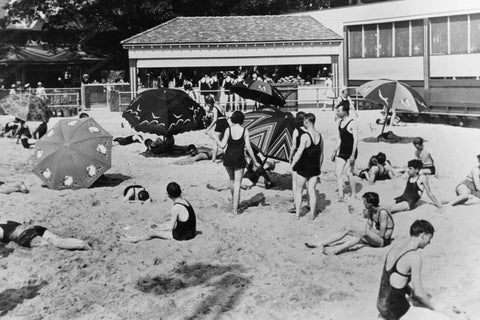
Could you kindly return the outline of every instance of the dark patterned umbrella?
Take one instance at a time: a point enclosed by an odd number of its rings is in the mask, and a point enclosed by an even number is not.
[[[265,157],[277,159],[283,161],[288,162],[291,151],[292,141],[292,136],[295,126],[295,121],[293,115],[289,112],[283,112],[277,109],[269,108],[266,110],[261,110],[254,112],[245,113],[245,120],[244,125],[249,131],[252,147],[261,152]]]
[[[250,99],[261,103],[267,105],[283,106],[285,104],[285,100],[279,90],[273,86],[266,82],[259,80],[253,81],[247,81],[243,83],[239,83],[234,85],[230,88],[230,91],[237,94],[242,97],[246,99]]]
[[[0,100],[0,107],[5,114],[11,115],[19,119],[26,121],[42,121],[47,122],[52,115],[52,113],[48,106],[46,102],[40,98],[31,94],[26,93],[20,94],[10,94]]]
[[[205,128],[205,110],[196,102],[189,97],[184,91],[164,88],[166,89],[154,89],[145,91],[139,94],[130,104],[128,108],[124,111],[122,115],[130,124],[135,130],[147,133],[151,133],[159,135],[173,135],[193,130],[199,130]]]

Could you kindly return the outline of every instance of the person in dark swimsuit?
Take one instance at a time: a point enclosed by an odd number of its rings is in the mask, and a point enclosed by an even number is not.
[[[148,192],[143,186],[139,185],[131,185],[127,187],[126,187],[123,194],[124,195],[123,200],[123,201],[127,201],[131,202],[138,201],[143,202],[149,200],[151,201],[151,199]]]
[[[298,148],[300,141],[301,135],[306,132],[306,128],[304,126],[304,121],[306,113],[302,111],[298,111],[296,115],[296,121],[295,119],[296,126],[292,134],[292,144],[290,158],[290,164]],[[293,170],[291,171],[292,179],[292,187],[293,199],[295,198],[296,190],[296,184],[297,178],[296,180],[297,173]],[[295,213],[295,208],[289,210],[289,212]]]
[[[413,159],[408,162],[408,177],[406,185],[404,192],[401,196],[395,198],[395,204],[389,207],[389,210],[392,214],[397,212],[413,210],[418,202],[421,198],[424,190],[437,208],[442,209],[441,205],[432,192],[429,185],[428,178],[424,175],[420,175],[419,172],[423,166],[422,162],[417,159]]]
[[[5,137],[3,136],[11,137],[15,136],[16,133],[19,127],[19,126],[18,122],[14,121],[10,121],[5,124],[5,126],[0,134],[0,137]]]
[[[295,153],[291,163],[292,171],[296,171],[296,183],[295,206],[297,219],[301,218],[300,217],[303,189],[307,183],[307,189],[309,197],[310,213],[311,219],[315,218],[316,198],[315,189],[319,180],[319,176],[321,172],[321,168],[323,161],[323,140],[321,134],[314,128],[315,120],[315,115],[311,113],[305,114],[304,125],[307,131],[301,135],[300,141],[297,152]]]
[[[422,258],[417,249],[424,249],[430,242],[434,233],[434,228],[427,220],[417,220],[410,226],[410,237],[405,241],[393,246],[387,254],[383,268],[379,291],[377,301],[377,308],[382,319],[387,320],[398,320],[405,316],[411,319],[449,319],[438,312],[444,308],[433,301],[422,286],[421,275]],[[416,301],[424,308],[412,307],[406,297],[409,296]],[[449,310],[455,312],[460,311],[454,307]],[[409,285],[411,281],[411,288]]]
[[[32,248],[52,244],[57,248],[69,250],[81,250],[88,249],[91,247],[84,241],[73,238],[63,238],[55,234],[44,227],[36,225],[31,226],[22,224],[18,222],[8,220],[5,222],[0,222],[0,241],[6,243],[12,241],[23,247]]]
[[[355,184],[355,179],[353,173],[358,152],[357,148],[358,144],[358,128],[355,120],[349,116],[349,104],[344,101],[339,104],[335,109],[336,115],[340,120],[338,125],[339,135],[337,141],[337,145],[333,153],[331,158],[336,164],[336,172],[338,192],[338,199],[340,202],[344,201],[344,193],[343,189],[344,185],[343,177],[343,173],[346,167],[347,168],[346,172],[349,179],[351,189],[352,197],[356,198],[357,196]]]
[[[167,193],[169,197],[174,203],[171,212],[171,217],[169,222],[159,226],[153,230],[138,236],[125,235],[123,239],[125,241],[136,243],[142,241],[147,241],[156,238],[167,240],[172,240],[183,241],[192,239],[197,235],[196,226],[196,216],[193,208],[189,202],[182,197],[182,191],[179,185],[175,182],[170,182],[167,186]]]
[[[134,143],[142,143],[143,141],[143,137],[140,135],[130,135],[126,137],[118,137],[112,140],[118,143],[120,145],[125,146],[123,145],[128,145]]]
[[[378,154],[371,157],[369,161],[368,168],[362,170],[358,172],[356,170],[353,172],[361,178],[367,180],[372,185],[375,181],[379,181],[391,179],[395,176],[393,169],[390,163],[386,158],[385,153],[379,152]]]
[[[222,140],[224,135],[225,130],[229,127],[228,122],[226,118],[226,113],[224,109],[219,107],[215,106],[215,100],[210,96],[205,98],[206,103],[209,108],[211,108],[213,115],[212,123],[210,125],[206,130],[208,133],[214,127],[214,134],[217,136],[218,140]],[[217,157],[218,149],[217,143],[214,140],[212,150],[213,150],[212,155],[212,162],[215,162]]]
[[[379,207],[379,197],[377,193],[371,192],[367,192],[363,195],[364,211],[364,216],[367,220],[365,227],[347,227],[318,244],[314,244],[306,243],[305,245],[310,248],[321,248],[325,254],[338,254],[361,243],[374,247],[385,247],[391,244],[394,227],[394,221],[390,213],[386,209]],[[332,245],[350,235],[350,238],[342,243],[330,249],[330,250],[324,247]]]
[[[227,98],[226,107],[226,111],[232,110],[234,109],[235,99],[234,95],[230,90],[232,86],[233,86],[235,81],[232,73],[228,72],[226,77],[223,81],[222,88],[223,86],[224,92]]]
[[[47,124],[47,122],[43,121],[36,129],[32,134],[34,139],[39,139],[43,137],[46,133],[48,129]]]
[[[175,162],[175,164],[180,165],[187,165],[192,164],[199,161],[207,160],[211,160],[212,158],[212,150],[201,146],[197,148],[194,144],[191,144],[187,146],[187,158],[181,159]]]
[[[233,211],[235,215],[239,213],[238,208],[240,197],[241,182],[246,164],[245,155],[245,149],[248,152],[254,164],[257,168],[262,166],[257,161],[250,143],[249,133],[248,129],[242,127],[244,120],[244,114],[240,111],[235,111],[230,118],[232,125],[226,130],[222,141],[219,140],[217,136],[208,131],[209,134],[222,149],[226,147],[223,159],[224,166],[229,176],[231,193],[233,198]]]

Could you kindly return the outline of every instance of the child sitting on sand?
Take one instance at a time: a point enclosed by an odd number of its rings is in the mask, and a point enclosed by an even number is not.
[[[371,192],[366,192],[363,196],[363,201],[365,208],[363,212],[364,216],[367,220],[365,227],[348,227],[341,231],[331,236],[318,244],[314,244],[304,243],[309,248],[320,248],[326,254],[338,254],[360,243],[361,243],[375,247],[383,247],[387,246],[391,243],[394,226],[394,222],[392,217],[388,210],[383,208],[379,207],[379,197],[377,193]],[[348,236],[351,236],[348,240],[330,250],[324,247],[334,244]]]
[[[407,169],[408,177],[406,187],[403,194],[395,199],[396,204],[391,206],[389,210],[392,214],[397,212],[413,210],[418,202],[421,198],[424,190],[429,197],[439,209],[443,208],[432,192],[429,185],[427,176],[423,175],[419,173],[423,166],[423,162],[417,159],[413,159],[408,162],[408,171]]]
[[[22,224],[14,221],[8,221],[4,222],[0,222],[0,241],[5,242],[13,241],[23,247],[31,248],[36,247],[45,246],[52,244],[57,248],[69,250],[82,250],[91,248],[85,241],[73,238],[63,238],[51,232],[44,227],[36,225],[31,226]]]
[[[453,206],[459,204],[463,204],[467,205],[480,203],[480,154],[477,155],[478,164],[472,168],[470,172],[464,180],[457,186],[455,190],[457,195],[454,199],[449,202],[448,205]]]
[[[147,241],[156,238],[167,240],[173,240],[181,241],[193,239],[196,235],[196,218],[194,210],[190,203],[182,197],[182,191],[179,185],[175,182],[170,182],[166,187],[169,198],[173,201],[174,204],[171,210],[171,217],[169,222],[156,228],[159,230],[154,230],[138,236],[125,235],[123,240],[134,243],[142,241]]]
[[[424,141],[422,137],[417,137],[413,140],[413,144],[416,148],[415,153],[415,158],[421,160],[423,164],[423,166],[419,173],[419,174],[424,175],[433,175],[438,178],[438,173],[434,164],[434,161],[432,153],[430,150],[424,147]]]

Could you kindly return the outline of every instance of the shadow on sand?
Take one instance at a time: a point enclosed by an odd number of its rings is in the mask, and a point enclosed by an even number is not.
[[[316,202],[315,213],[313,219],[314,219],[322,212],[331,204],[331,200],[326,199],[326,197],[325,193],[321,193],[317,190],[315,190]],[[310,211],[308,206],[303,206],[300,213],[300,217],[307,215],[309,211]],[[307,196],[306,200],[309,201]]]
[[[47,283],[45,280],[40,283],[35,285],[25,286],[18,289],[7,289],[0,293],[0,317],[4,316],[10,311],[17,307],[18,305],[22,304],[24,300],[32,299],[39,295],[40,289],[44,287]]]
[[[4,258],[8,256],[12,253],[13,253],[14,249],[8,248],[6,247],[2,244],[0,244],[0,258]]]
[[[104,174],[98,178],[90,187],[91,188],[106,187],[115,187],[119,185],[124,181],[125,181],[132,178],[132,177],[121,174]]]
[[[196,303],[196,307],[189,317],[183,318],[190,320],[203,318],[208,316],[208,319],[220,319],[223,314],[233,309],[239,301],[241,297],[251,282],[249,278],[242,275],[245,271],[241,265],[215,265],[199,263],[193,264],[187,264],[183,263],[173,270],[174,275],[170,277],[157,276],[155,277],[145,277],[141,278],[137,281],[136,288],[145,293],[151,293],[159,295],[171,294],[179,290],[197,286],[208,286],[210,291],[201,302]]]

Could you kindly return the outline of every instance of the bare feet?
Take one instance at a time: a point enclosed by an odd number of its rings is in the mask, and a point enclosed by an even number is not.
[[[336,255],[337,253],[334,249],[330,248],[324,248],[326,247],[322,248],[322,253],[326,255]]]
[[[310,243],[304,243],[307,248],[313,249],[317,248],[324,249],[320,246],[318,246],[314,244]]]

